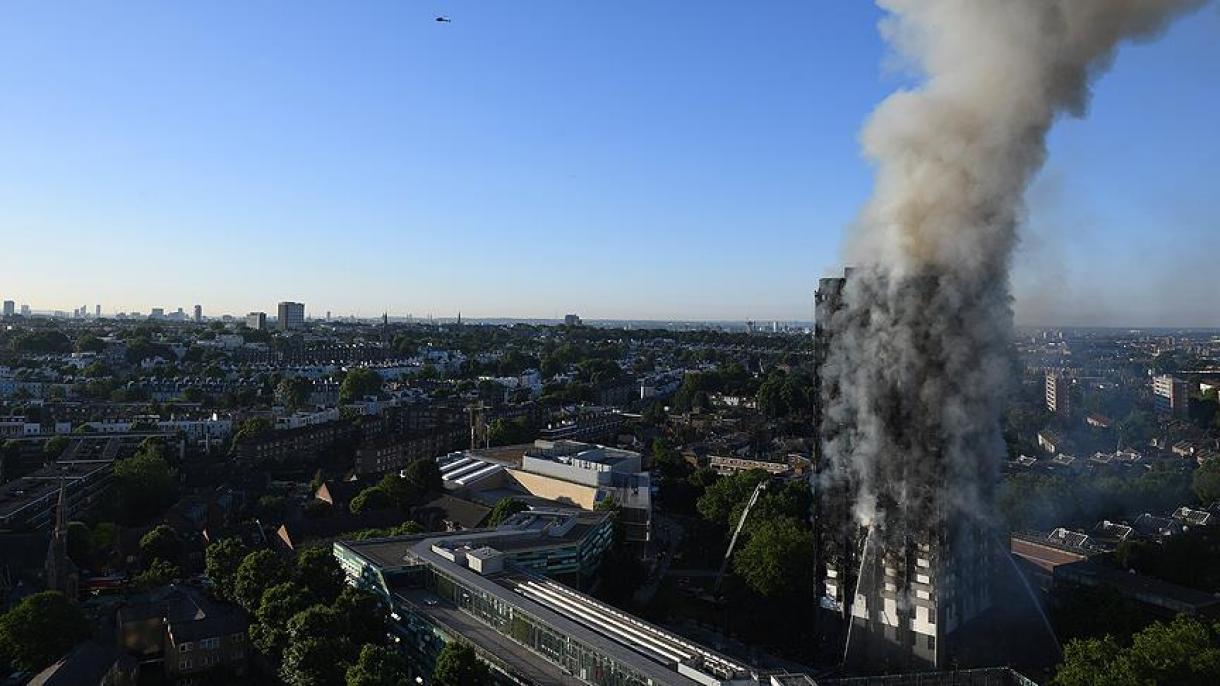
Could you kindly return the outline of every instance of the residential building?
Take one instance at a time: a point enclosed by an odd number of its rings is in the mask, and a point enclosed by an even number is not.
[[[246,315],[245,320],[246,327],[258,331],[266,330],[266,312],[251,312]]]
[[[819,607],[814,631],[854,672],[889,672],[971,666],[998,658],[965,649],[971,632],[963,628],[972,622],[989,616],[997,601],[996,580],[1002,551],[991,523],[962,509],[951,499],[900,497],[909,490],[928,494],[942,488],[947,473],[976,485],[992,483],[981,455],[976,474],[948,468],[932,434],[910,435],[924,429],[909,418],[920,413],[898,381],[873,393],[893,404],[879,413],[884,423],[874,429],[928,459],[920,470],[884,473],[874,461],[859,478],[872,480],[880,491],[873,502],[857,502],[858,491],[835,471],[826,446],[836,442],[845,450],[852,450],[853,418],[822,409],[844,401],[852,391],[842,377],[825,371],[842,344],[828,322],[842,320],[846,306],[843,295],[855,273],[850,270],[842,277],[821,279],[815,297],[814,354],[816,395],[824,400],[815,407],[815,420],[821,440],[815,442],[814,467],[820,488],[814,503],[814,578]],[[912,303],[925,301],[936,285],[935,277],[915,277],[900,284]],[[858,515],[861,506],[877,509],[872,524],[864,524]]]
[[[211,683],[208,677],[229,673],[241,675],[246,671],[249,651],[246,635],[248,622],[243,612],[234,606],[212,600],[204,591],[190,586],[171,585],[154,590],[131,604],[120,608],[116,616],[119,646],[145,669],[154,669],[163,672],[165,682],[178,684]]]
[[[158,307],[151,309],[150,314],[150,319],[164,319],[165,315],[164,308]]]
[[[1181,417],[1186,415],[1188,411],[1188,388],[1185,380],[1171,375],[1161,375],[1153,378],[1154,405],[1158,413]]]
[[[573,413],[557,418],[540,431],[541,438],[550,441],[612,442],[624,422],[624,417],[619,411],[601,407],[582,408]],[[633,383],[628,389],[629,393],[634,387]]]
[[[203,320],[202,309],[201,305],[197,304],[194,307],[193,318],[194,323],[201,323]]]
[[[1045,400],[1047,409],[1051,412],[1060,415],[1070,415],[1070,380],[1060,371],[1046,372],[1045,381]]]
[[[15,316],[15,302],[11,300],[4,300],[3,303],[3,316],[7,318]]]
[[[296,330],[304,328],[305,318],[305,305],[301,303],[289,301],[283,301],[278,304],[278,315],[277,326],[279,330],[284,331]]]
[[[582,318],[575,314],[567,314],[564,318],[564,325],[573,327],[582,325]]]

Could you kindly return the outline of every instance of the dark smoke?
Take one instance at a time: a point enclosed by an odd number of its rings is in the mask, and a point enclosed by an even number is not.
[[[1046,159],[1045,134],[1060,114],[1083,116],[1089,100],[1089,81],[1111,65],[1116,48],[1124,41],[1152,38],[1175,17],[1204,3],[1200,0],[877,0],[890,13],[881,30],[893,47],[927,78],[918,89],[894,93],[877,108],[862,133],[862,147],[876,166],[876,190],[849,235],[848,263],[858,266],[845,287],[843,307],[829,324],[832,342],[824,368],[825,446],[830,478],[856,492],[856,521],[888,535],[902,535],[897,529],[965,515],[988,516],[990,491],[1003,447],[999,422],[1008,377],[1012,324],[1009,272],[1027,184]]]

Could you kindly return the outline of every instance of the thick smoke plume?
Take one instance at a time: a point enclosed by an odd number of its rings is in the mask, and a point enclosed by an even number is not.
[[[895,93],[878,107],[862,133],[862,148],[876,167],[876,188],[848,239],[847,262],[857,266],[846,286],[841,307],[828,324],[831,341],[823,371],[824,435],[829,480],[856,493],[856,521],[891,536],[947,518],[989,513],[990,489],[1004,448],[1000,432],[1001,401],[1012,369],[1009,354],[1012,324],[1009,273],[1026,186],[1045,160],[1045,135],[1060,114],[1085,115],[1091,79],[1109,67],[1121,42],[1153,38],[1173,18],[1202,4],[1204,0],[877,0],[890,13],[881,30],[896,52],[926,77],[920,87]]]

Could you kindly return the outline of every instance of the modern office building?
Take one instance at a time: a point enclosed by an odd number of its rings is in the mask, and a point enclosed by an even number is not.
[[[266,330],[266,312],[251,312],[246,315],[245,322],[246,327],[259,331]]]
[[[815,416],[820,436],[815,448],[814,466],[819,487],[815,501],[815,587],[819,597],[816,632],[827,650],[842,656],[847,670],[862,673],[973,666],[962,648],[970,632],[959,629],[988,612],[993,605],[993,585],[1000,553],[992,531],[978,518],[956,510],[953,499],[935,497],[948,475],[948,467],[939,463],[939,449],[924,436],[906,436],[912,415],[920,412],[903,389],[893,388],[879,396],[891,398],[894,406],[881,416],[893,423],[880,429],[899,446],[904,440],[931,457],[917,472],[862,474],[857,478],[873,480],[877,495],[875,502],[857,503],[856,484],[832,468],[833,449],[844,455],[855,435],[854,428],[824,410],[849,390],[840,387],[842,377],[823,373],[829,358],[835,355],[836,334],[855,313],[846,311],[843,295],[854,272],[849,270],[843,278],[822,278],[815,299],[815,360],[820,401]],[[932,281],[913,280],[910,285],[915,303]],[[872,525],[863,526],[859,513],[859,508],[873,508]],[[979,469],[986,467],[980,455]]]
[[[193,318],[194,323],[201,323],[203,320],[202,309],[201,305],[197,304],[194,307]]]
[[[497,529],[438,536],[429,534],[397,538],[336,542],[333,549],[350,583],[373,591],[391,606],[395,641],[418,674],[428,675],[445,643],[458,640],[471,644],[479,658],[491,667],[498,683],[615,686],[736,686],[765,683],[745,665],[589,597],[552,578],[553,571],[579,567],[586,541],[608,536],[602,525],[582,525],[592,514],[522,512]],[[522,555],[522,550],[545,551],[546,562],[539,561],[543,554]],[[589,543],[590,555],[603,544]]]
[[[283,331],[296,330],[304,327],[305,317],[305,307],[303,303],[286,301],[278,303],[278,316],[277,325],[279,330]]]
[[[581,317],[575,314],[567,314],[564,318],[564,324],[567,326],[581,326],[583,322],[582,321]]]
[[[1051,412],[1060,415],[1070,415],[1070,380],[1059,370],[1045,373],[1045,400],[1047,409]]]
[[[150,314],[150,318],[155,319],[164,319],[165,315],[164,308],[158,307],[154,308],[151,308]]]
[[[1185,416],[1188,411],[1188,388],[1185,380],[1171,375],[1154,376],[1153,382],[1154,404],[1158,413],[1176,416]]]
[[[4,300],[3,303],[3,317],[11,317],[15,315],[15,302],[11,300]]]

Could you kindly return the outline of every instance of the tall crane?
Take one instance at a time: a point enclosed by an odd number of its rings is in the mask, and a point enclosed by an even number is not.
[[[757,502],[761,494],[769,484],[769,480],[763,480],[754,489],[751,496],[741,514],[730,541],[715,581],[713,596],[719,596],[721,586],[737,540],[751,509]]]

